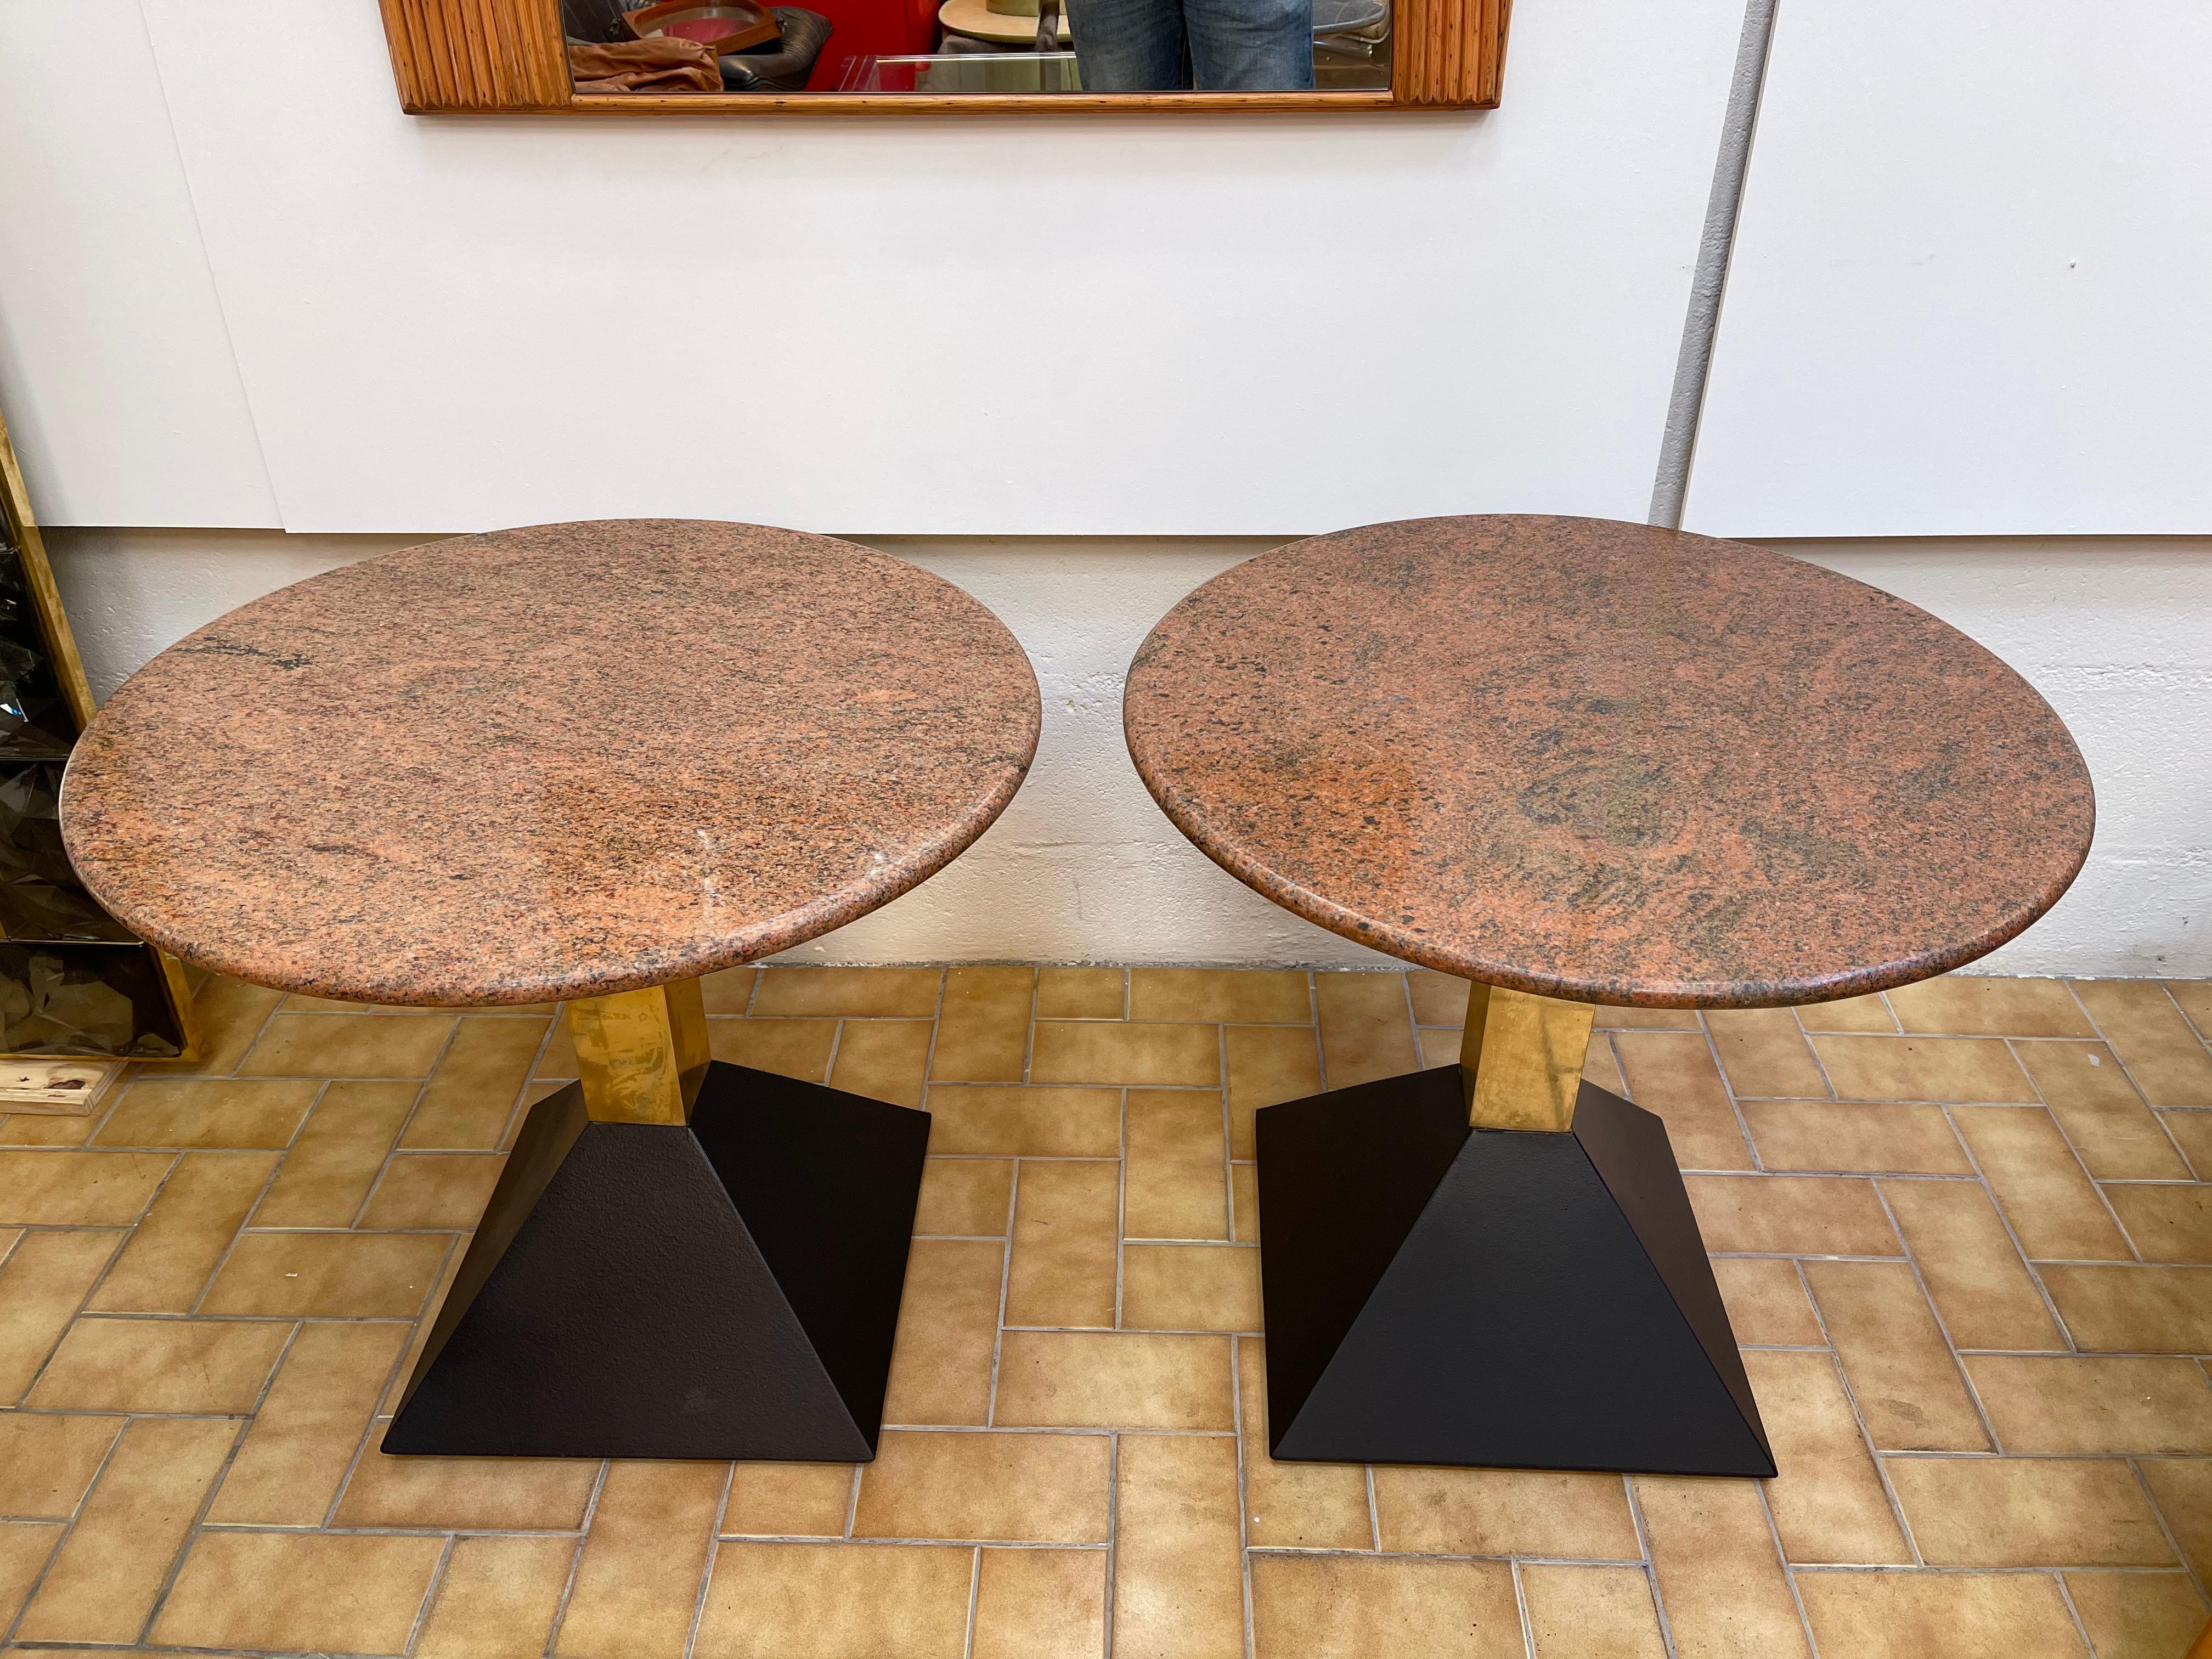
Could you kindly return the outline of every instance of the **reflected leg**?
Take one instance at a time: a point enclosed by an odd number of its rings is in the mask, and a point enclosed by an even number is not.
[[[1311,0],[1186,0],[1184,11],[1197,89],[1209,91],[1281,91],[1312,89],[1315,85]]]
[[[1076,51],[1084,91],[1115,93],[1182,90],[1190,86],[1182,0],[1080,0],[1068,7],[1068,22]]]

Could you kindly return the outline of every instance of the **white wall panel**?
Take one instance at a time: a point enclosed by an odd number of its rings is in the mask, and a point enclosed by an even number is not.
[[[1687,527],[1738,537],[2204,532],[2212,524],[2212,7],[2191,0],[1783,0],[1688,495]]]
[[[310,27],[289,0],[146,0],[173,115],[288,527],[296,531],[453,530],[599,515],[690,514],[859,532],[1289,532],[1420,513],[1521,507],[1641,517],[1650,487],[1741,11],[1740,0],[1540,0],[1516,15],[1504,107],[1488,115],[868,119],[412,118],[398,112],[373,4],[319,5]]]
[[[6,1],[0,8],[0,397],[39,516],[52,524],[263,526],[280,522],[205,258],[137,0]],[[226,79],[252,70],[238,62]]]

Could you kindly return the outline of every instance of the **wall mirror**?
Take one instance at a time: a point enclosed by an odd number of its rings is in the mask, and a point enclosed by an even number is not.
[[[412,113],[562,112],[642,115],[769,112],[977,112],[997,110],[1101,112],[1163,108],[1339,110],[1485,108],[1498,103],[1510,0],[380,0],[402,106]]]

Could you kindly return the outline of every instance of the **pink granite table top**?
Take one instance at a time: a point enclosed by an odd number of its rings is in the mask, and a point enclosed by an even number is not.
[[[1748,1006],[1820,1001],[1903,984],[1971,962],[2023,930],[2063,895],[2086,857],[2094,822],[2092,783],[2068,732],[2045,702],[2004,663],[1941,621],[1902,600],[1807,562],[1738,544],[1605,520],[1498,515],[1379,525],[1295,543],[1243,563],[1194,591],[1157,626],[1132,665],[1124,711],[1130,752],[1152,793],[1182,832],[1233,875],[1294,912],[1376,949],[1463,977],[1553,996],[1616,1005]]]
[[[286,990],[368,1001],[478,1006],[603,994],[697,975],[800,943],[876,908],[946,865],[992,822],[1019,787],[1038,738],[1040,697],[1028,659],[1003,623],[958,588],[907,562],[818,535],[709,521],[617,521],[537,526],[412,547],[303,581],[235,611],[158,656],[115,694],[79,742],[64,781],[62,830],[84,884],[128,925],[189,962]]]

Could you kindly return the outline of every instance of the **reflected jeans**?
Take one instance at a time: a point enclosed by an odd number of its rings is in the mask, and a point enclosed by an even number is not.
[[[1310,0],[1068,0],[1067,13],[1085,92],[1305,90],[1315,87]]]

